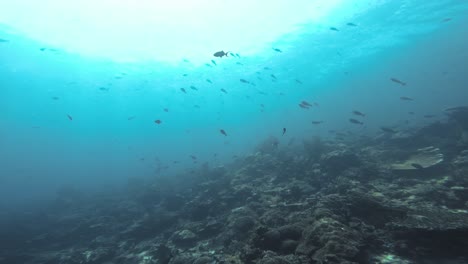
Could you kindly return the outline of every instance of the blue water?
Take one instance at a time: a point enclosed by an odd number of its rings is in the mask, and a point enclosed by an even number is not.
[[[354,25],[321,23],[306,23],[263,47],[260,52],[244,56],[242,50],[231,50],[241,56],[214,58],[213,52],[231,47],[220,47],[206,54],[197,54],[207,58],[201,64],[182,53],[170,63],[154,61],[136,62],[118,62],[99,57],[83,56],[64,47],[49,46],[16,31],[13,25],[0,25],[0,54],[0,206],[34,203],[53,198],[57,189],[66,186],[90,189],[113,188],[133,177],[153,177],[160,174],[174,177],[206,163],[213,167],[228,164],[236,158],[252,153],[255,146],[270,136],[276,136],[282,145],[314,136],[330,139],[334,137],[329,131],[350,131],[356,135],[379,136],[381,125],[408,130],[444,117],[443,108],[467,104],[468,63],[468,3],[462,0],[442,1],[396,1],[385,1],[362,13],[351,14]],[[365,113],[364,125],[356,125],[349,122],[353,109]],[[308,110],[297,106],[302,100],[318,103]],[[407,83],[404,87],[389,79],[396,78]],[[410,97],[415,101],[401,101],[402,96]],[[311,121],[324,121],[319,125],[313,125]],[[227,137],[220,133],[220,128],[227,132]],[[246,79],[250,84],[242,83],[239,79]],[[426,119],[424,115],[436,115]],[[190,155],[196,156],[196,164]],[[288,129],[282,137],[283,128]]]

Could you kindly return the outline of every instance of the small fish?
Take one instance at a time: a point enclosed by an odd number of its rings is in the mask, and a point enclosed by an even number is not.
[[[282,136],[283,134],[283,137],[286,132],[286,128],[283,128],[283,131]]]
[[[364,123],[358,120],[351,118],[350,117],[349,122],[350,122],[354,124],[356,124],[363,125]]]
[[[219,89],[222,90],[220,91],[227,94],[227,91],[223,88]]]
[[[349,22],[351,23],[348,23],[345,25],[349,26],[356,27],[357,25],[353,23]]]
[[[190,61],[187,59],[183,59],[183,62],[189,63]]]
[[[168,108],[164,108],[163,111],[165,112],[169,112]]]
[[[52,100],[59,100],[59,97],[55,96],[50,98],[54,99]]]
[[[198,108],[199,110],[200,106],[198,105],[194,105],[194,108]]]
[[[237,65],[242,65],[240,66],[245,65],[240,62],[236,62]]]
[[[9,42],[9,40],[3,39],[0,38],[0,43],[4,43]]]
[[[198,91],[198,87],[197,89],[196,87],[192,85],[192,86],[189,87],[193,90],[194,90]]]
[[[244,83],[249,84],[250,82],[244,79],[240,79],[240,82]]]
[[[131,116],[126,119],[129,121],[130,121],[136,118],[136,116]]]
[[[227,57],[229,52],[219,51],[217,53],[216,51],[213,55],[213,56],[223,58],[221,57],[225,56]]]
[[[404,86],[406,85],[406,83],[396,78],[390,78],[391,81],[401,85]]]
[[[47,49],[45,48],[40,48],[40,51],[45,51]]]
[[[238,58],[240,58],[240,55],[237,53],[233,54]],[[232,53],[231,52],[231,54],[232,54]]]
[[[301,84],[303,83],[298,79],[295,79],[296,83]]]
[[[273,74],[269,75],[274,79],[276,80],[277,79],[275,75]]]
[[[67,114],[68,119],[71,121],[73,120],[73,117],[71,115]]]
[[[273,50],[277,52],[282,53],[282,51],[278,48],[272,48]]]
[[[310,107],[302,104],[298,104],[299,106],[300,107],[304,109],[309,109]]]
[[[399,98],[401,99],[399,100],[408,101],[413,101],[415,100],[409,97],[403,96]]]
[[[210,79],[206,79],[206,83],[207,82],[212,84],[212,81]]]
[[[397,131],[391,128],[385,127],[380,127],[381,130],[387,133],[391,133],[393,134],[397,133]]]
[[[267,70],[271,70],[271,68],[269,67],[265,67],[262,69]]]
[[[205,63],[205,66],[210,67],[212,67],[212,65],[208,63]]]
[[[424,168],[421,164],[415,163],[411,163],[411,166],[417,169],[424,169]]]
[[[185,89],[184,88],[180,88],[180,89],[183,93],[187,93]]]
[[[361,116],[363,117],[367,116],[363,113],[359,111],[355,110],[351,112],[353,113],[353,114],[357,116]]]
[[[158,125],[162,123],[162,121],[158,119],[153,122],[157,124],[158,124]]]
[[[330,27],[329,29],[333,31],[340,31],[335,27]]]
[[[109,91],[109,88],[105,87],[100,87],[99,90],[104,91]]]
[[[317,125],[321,124],[325,121],[312,121],[312,124]]]
[[[264,108],[264,104],[260,104],[260,107]]]
[[[311,104],[304,100],[305,101],[301,101],[301,104],[308,107],[312,107],[312,104]]]
[[[189,75],[187,74],[183,74],[184,77],[187,77]]]
[[[441,21],[443,22],[448,22],[452,20],[452,18],[446,18]]]
[[[215,61],[213,60],[210,61],[216,66],[217,65]]]
[[[227,132],[226,134],[225,130],[221,129],[219,130],[222,135],[227,136]]]
[[[196,160],[198,158],[196,156],[192,155],[190,155],[190,156],[192,160]]]

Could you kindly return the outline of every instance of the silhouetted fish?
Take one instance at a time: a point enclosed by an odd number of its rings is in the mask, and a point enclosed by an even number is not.
[[[364,117],[367,116],[363,113],[359,111],[355,110],[353,110],[352,113],[357,116],[361,116]]]
[[[164,112],[168,112],[169,111],[168,108],[164,108],[163,110]]]
[[[309,109],[310,107],[301,103],[299,105],[298,103],[299,107],[300,107],[304,109]]]
[[[286,132],[286,128],[283,128],[283,131],[282,136],[283,134],[283,137]]]
[[[301,101],[301,104],[308,107],[313,107],[311,106],[313,105],[308,102],[304,100],[305,101]]]
[[[271,48],[275,51],[281,53],[282,51],[278,48]]]
[[[130,121],[134,119],[135,119],[136,116],[131,116],[126,119],[129,121]]]
[[[406,85],[406,83],[398,79],[394,78],[390,78],[391,81],[401,85],[404,86]]]
[[[274,74],[270,74],[271,77],[276,80],[277,78]]]
[[[400,97],[401,100],[406,101],[411,101],[415,100],[409,97],[401,96],[403,97]]]
[[[312,121],[312,124],[317,125],[321,124],[325,121]]]
[[[180,88],[180,90],[184,93],[186,93],[186,90],[184,88]]]
[[[350,121],[348,122],[350,122],[354,124],[364,125],[362,124],[364,123],[360,121],[352,118],[348,120]]]
[[[226,130],[220,129],[220,133],[225,136],[227,136],[227,133],[224,131]]]
[[[192,155],[189,156],[193,159],[191,160],[196,160],[198,158],[196,156]]]
[[[206,79],[206,83],[207,82],[212,84],[212,81],[210,79]]]
[[[227,93],[227,91],[225,89],[221,88],[220,90],[224,93],[228,94]]]
[[[192,85],[193,86],[190,86],[191,89],[197,91],[198,91],[198,87],[197,89],[196,87]]]
[[[213,60],[210,61],[216,66],[217,65],[215,61]]]
[[[71,121],[73,120],[73,117],[71,115],[67,114],[68,119]]]
[[[355,24],[350,22],[350,23],[345,24],[348,26],[353,26],[354,27],[358,25]]]
[[[330,27],[329,29],[333,31],[340,31],[335,27]]]
[[[244,83],[249,84],[250,82],[244,79],[240,79],[240,82]]]
[[[9,42],[9,40],[3,39],[0,38],[0,43],[4,43]]]
[[[159,120],[155,120],[154,123],[158,124],[158,125],[162,123],[162,121],[158,119]]]
[[[213,56],[223,58],[221,57],[225,56],[227,57],[229,52],[219,51],[217,53],[216,51],[213,55]]]
[[[298,79],[295,79],[296,83],[301,84],[303,83]]]
[[[446,18],[441,21],[443,22],[447,22],[452,20],[452,18]]]
[[[51,98],[54,100],[59,100],[59,97],[55,96]]]

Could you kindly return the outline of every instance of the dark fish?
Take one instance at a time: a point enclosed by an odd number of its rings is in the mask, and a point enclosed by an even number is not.
[[[397,131],[391,128],[385,127],[380,127],[381,130],[387,133],[393,133],[391,134],[397,133]]]
[[[335,27],[330,27],[329,29],[333,31],[340,31]]]
[[[162,121],[158,119],[159,120],[155,120],[154,123],[158,124],[158,125],[162,123]]]
[[[363,117],[367,116],[363,113],[359,111],[355,110],[351,112],[353,113],[353,114],[357,116],[361,116]]]
[[[352,124],[356,124],[363,125],[364,123],[358,120],[352,118],[348,120],[350,121],[348,122],[354,123]]]
[[[206,83],[207,82],[212,84],[212,81],[210,79],[206,79]]]
[[[109,88],[105,87],[100,87],[99,90],[104,91],[109,91]]]
[[[468,110],[468,106],[458,106],[456,107],[452,107],[444,109],[444,111],[450,112],[453,111],[466,111]]]
[[[192,86],[189,87],[193,90],[194,90],[198,91],[198,87],[197,89],[196,87],[192,85]]]
[[[238,58],[240,58],[240,55],[237,53],[233,54]],[[231,54],[232,54],[232,53],[231,52]]]
[[[277,79],[275,75],[273,74],[269,75],[274,79],[276,80]]]
[[[325,121],[312,121],[312,124],[317,125],[321,124]]]
[[[345,24],[348,26],[353,26],[354,27],[358,25],[355,24],[350,22],[350,23]]]
[[[301,104],[297,104],[300,105],[298,106],[304,109],[309,109],[309,106]]]
[[[184,88],[180,88],[180,90],[184,93],[186,93],[186,90]]]
[[[249,84],[250,82],[244,79],[240,79],[240,82]]]
[[[224,93],[228,94],[227,93],[227,91],[225,89],[221,88],[220,90]]]
[[[281,53],[282,51],[278,48],[271,48],[275,51]]]
[[[196,156],[192,155],[189,156],[193,159],[191,160],[196,160],[198,158]]]
[[[221,57],[225,56],[227,57],[229,52],[219,51],[217,53],[216,51],[213,55],[213,56],[223,58]]]
[[[311,104],[304,100],[305,101],[301,101],[301,104],[305,106],[310,107],[313,105]]]
[[[226,130],[220,129],[220,133],[225,136],[227,136],[227,133],[224,131]]]
[[[295,78],[296,83],[301,84],[303,83],[299,80],[297,79],[296,79]]]
[[[200,106],[198,105],[194,105],[195,108],[200,108]]]
[[[0,39],[0,43],[5,43],[10,41],[5,39]]]
[[[406,83],[398,79],[394,78],[390,78],[391,81],[401,85],[404,86],[406,85]]]
[[[411,163],[411,166],[417,169],[424,169],[424,168],[421,164],[415,163]]]
[[[216,66],[217,65],[215,61],[213,60],[210,61]]]
[[[267,67],[262,68],[265,70],[271,70],[271,68]]]
[[[67,114],[68,119],[71,121],[73,120],[73,117],[71,115]]]
[[[183,74],[184,77],[187,77],[189,75],[187,74]]]
[[[264,104],[260,104],[261,107],[264,108]]]
[[[283,134],[283,137],[286,132],[286,128],[283,128],[283,131],[282,136]]]
[[[129,121],[130,121],[134,119],[135,119],[136,116],[131,116],[126,119]]]
[[[40,48],[40,51],[45,51],[47,49],[45,48]]]
[[[205,66],[210,67],[212,67],[212,65],[208,63],[205,63]]]
[[[413,101],[415,100],[409,97],[401,96],[403,97],[400,97],[401,100],[406,101]]]
[[[446,18],[441,21],[443,22],[447,22],[452,20],[452,18]]]
[[[169,111],[168,108],[164,108],[163,110],[164,112],[168,112]]]
[[[53,100],[59,100],[59,97],[53,96],[55,97],[52,97]]]

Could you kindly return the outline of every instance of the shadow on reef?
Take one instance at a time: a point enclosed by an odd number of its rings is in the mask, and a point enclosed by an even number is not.
[[[468,109],[460,108],[448,110],[449,119],[444,123],[435,123],[408,134],[355,140],[323,141],[317,138],[304,140],[302,146],[296,145],[280,146],[279,141],[272,137],[260,144],[254,153],[225,166],[212,168],[205,164],[193,173],[171,178],[161,176],[153,180],[131,179],[125,190],[91,195],[84,195],[72,189],[62,190],[55,203],[39,212],[22,213],[4,212],[0,235],[0,263],[14,264],[57,263],[153,263],[157,264],[248,263],[266,264],[335,263],[468,263],[468,156]]]

